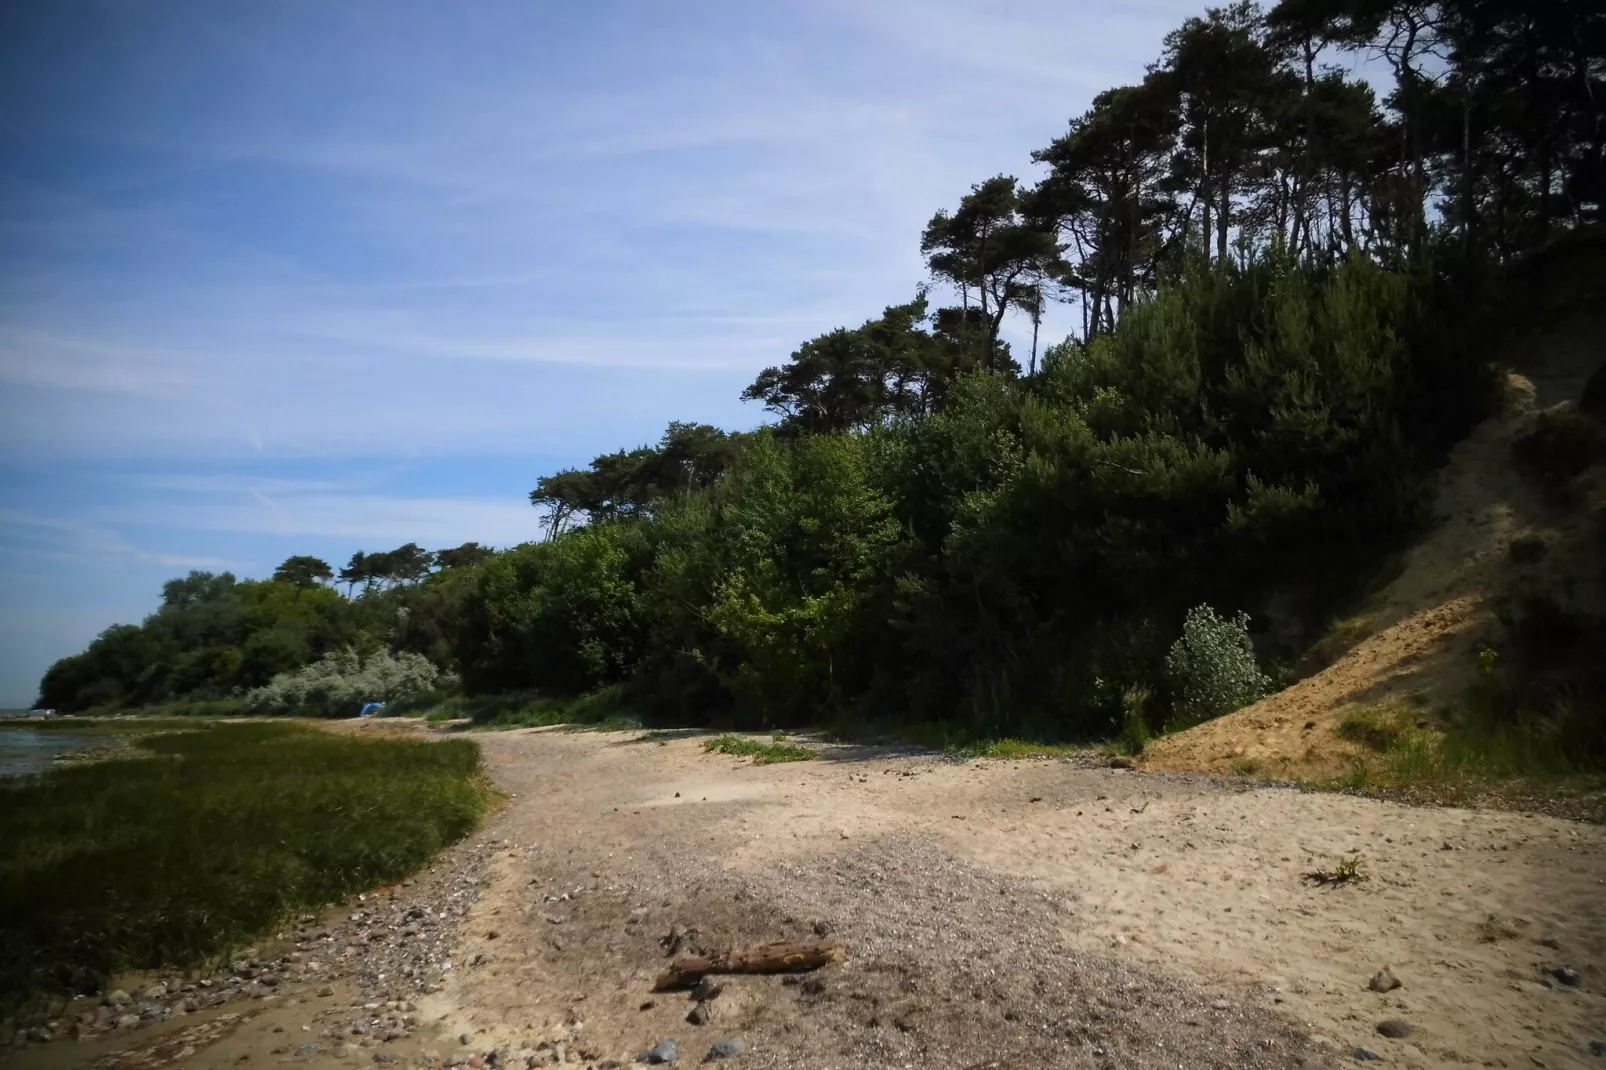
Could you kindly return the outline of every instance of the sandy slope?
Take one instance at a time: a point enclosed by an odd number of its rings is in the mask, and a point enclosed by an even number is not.
[[[1367,754],[1334,733],[1347,712],[1364,707],[1391,709],[1431,731],[1440,715],[1462,702],[1474,678],[1477,648],[1503,637],[1496,613],[1504,598],[1545,590],[1557,592],[1561,602],[1592,599],[1584,608],[1602,611],[1592,593],[1603,590],[1599,550],[1592,544],[1606,500],[1606,480],[1596,480],[1579,507],[1561,511],[1550,506],[1512,460],[1512,443],[1534,427],[1539,412],[1570,408],[1588,372],[1606,358],[1606,324],[1577,326],[1561,336],[1534,342],[1535,359],[1507,378],[1504,406],[1455,448],[1440,476],[1437,501],[1438,525],[1407,554],[1399,574],[1358,615],[1339,624],[1327,640],[1337,658],[1333,664],[1253,706],[1157,742],[1143,762],[1148,770],[1225,772],[1249,768],[1262,775],[1313,778],[1342,773]],[[1523,537],[1542,539],[1548,551],[1539,563],[1518,563],[1509,555],[1513,541]]]
[[[1606,1040],[1606,829],[1537,816],[1403,807],[1392,803],[1050,762],[942,762],[930,756],[830,749],[827,760],[766,768],[703,753],[696,739],[644,740],[640,735],[530,731],[481,736],[498,782],[516,795],[481,837],[496,841],[444,986],[421,1006],[425,1028],[404,1041],[296,1057],[308,1065],[349,1065],[381,1054],[408,1066],[506,1048],[516,1066],[557,1043],[590,1066],[634,1056],[665,1036],[679,1040],[684,1062],[700,1059],[716,1036],[739,1036],[752,1046],[736,1066],[1172,1066],[1296,1066],[1300,1059],[1346,1061],[1359,1044],[1400,1065],[1600,1066],[1588,1043]],[[734,980],[706,1027],[686,1023],[687,1000],[650,993],[651,977],[665,962],[659,940],[674,927],[694,930],[687,943],[714,945],[830,933],[848,947],[849,962],[825,971],[818,991],[765,978]],[[260,1065],[305,1023],[316,1037],[330,1019],[312,1015],[347,1003],[300,992],[177,1065]],[[1315,887],[1301,875],[1355,851],[1368,881],[1337,888]],[[1404,984],[1385,996],[1366,990],[1367,979],[1387,964]],[[103,1067],[140,1066],[138,1033],[122,1056],[95,1049]],[[50,1065],[89,1065],[90,1054],[56,1043]],[[1392,1017],[1414,1028],[1403,1041],[1378,1036],[1375,1024]],[[1565,988],[1547,970],[1572,966],[1583,983]]]

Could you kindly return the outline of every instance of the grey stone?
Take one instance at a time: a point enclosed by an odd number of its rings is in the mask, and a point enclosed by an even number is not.
[[[721,1038],[713,1044],[707,1056],[708,1060],[722,1060],[729,1059],[741,1054],[748,1048],[743,1040],[736,1038]]]
[[[1558,967],[1550,971],[1552,976],[1563,985],[1570,987],[1578,986],[1581,982],[1581,978],[1577,971],[1569,967]]]
[[[1606,1057],[1606,1041],[1597,1040],[1590,1042],[1589,1048],[1592,1055],[1599,1057]]]
[[[125,1014],[118,1017],[115,1024],[118,1028],[127,1029],[132,1028],[139,1025],[140,1021],[139,1016],[132,1014]]]
[[[1379,993],[1386,993],[1401,987],[1402,983],[1394,976],[1389,968],[1386,966],[1373,976],[1367,987],[1372,991]]]
[[[109,993],[105,998],[105,1004],[112,1006],[119,1006],[127,1004],[131,1002],[131,998],[127,992],[118,988]]]
[[[1377,1024],[1376,1029],[1379,1034],[1392,1039],[1403,1039],[1411,1036],[1414,1031],[1413,1027],[1408,1023],[1397,1019],[1388,1019]]]
[[[706,1001],[697,1003],[687,1017],[687,1021],[691,1024],[701,1026],[709,1023],[713,1017],[712,1004]]]
[[[706,1002],[717,998],[724,990],[724,986],[711,977],[705,976],[698,981],[691,991],[690,995],[691,999],[697,1002]]]
[[[1370,1049],[1363,1047],[1358,1047],[1354,1049],[1354,1058],[1359,1061],[1381,1061],[1381,1057],[1375,1052]]]
[[[647,1062],[654,1064],[665,1064],[677,1062],[679,1057],[678,1043],[672,1039],[665,1039],[652,1048],[647,1055]]]

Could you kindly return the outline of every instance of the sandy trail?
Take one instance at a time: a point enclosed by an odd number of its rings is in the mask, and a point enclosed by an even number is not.
[[[398,1043],[345,1051],[344,1062],[394,1057],[396,1066],[470,1059],[522,1066],[558,1051],[580,1065],[624,1064],[664,1037],[678,1040],[683,1062],[698,1062],[716,1037],[739,1037],[751,1047],[732,1066],[1293,1066],[1348,1062],[1360,1045],[1399,1065],[1601,1066],[1589,1045],[1606,1041],[1606,829],[1534,815],[1435,809],[1049,761],[948,763],[931,756],[828,747],[822,761],[764,767],[703,752],[698,739],[539,730],[480,735],[493,776],[513,796],[481,836],[498,841],[444,985],[421,1003],[427,1028]],[[832,934],[851,956],[807,986],[772,978],[738,978],[714,1003],[712,1024],[688,1025],[686,998],[649,992],[666,959],[659,940],[678,926],[688,947]],[[208,1049],[180,1065],[269,1064],[272,1035],[259,1027]],[[1303,877],[1358,853],[1364,881],[1327,889]],[[1388,965],[1404,985],[1385,995],[1367,990],[1368,979]],[[1386,1039],[1375,1027],[1388,1018],[1409,1023],[1409,1037]],[[316,999],[265,1017],[307,1018]],[[1582,983],[1564,986],[1548,971],[1571,967]],[[298,1063],[342,1065],[323,1052],[294,1057]]]

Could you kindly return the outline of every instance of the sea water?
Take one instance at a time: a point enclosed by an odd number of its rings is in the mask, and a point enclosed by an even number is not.
[[[0,778],[32,774],[50,769],[55,755],[84,748],[89,742],[89,737],[68,731],[40,730],[22,727],[0,726]]]

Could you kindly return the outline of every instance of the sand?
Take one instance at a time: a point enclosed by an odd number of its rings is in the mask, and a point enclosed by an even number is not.
[[[439,990],[419,1001],[420,1029],[393,1044],[285,1056],[284,1038],[312,1037],[371,994],[289,992],[272,1007],[248,1007],[224,1038],[176,1060],[140,1057],[168,1026],[76,1052],[71,1041],[35,1047],[17,1065],[350,1065],[383,1056],[414,1066],[503,1050],[503,1066],[550,1058],[557,1043],[578,1066],[625,1062],[669,1036],[692,1063],[721,1035],[747,1042],[736,1066],[1292,1066],[1347,1062],[1361,1045],[1396,1065],[1600,1066],[1589,1043],[1606,1041],[1606,829],[1538,815],[1443,809],[1051,761],[947,762],[932,755],[825,746],[822,760],[765,767],[703,751],[697,738],[536,730],[480,735],[493,776],[513,796],[480,836],[479,894],[456,936],[455,967]],[[650,981],[666,962],[660,940],[675,927],[707,947],[828,934],[847,948],[848,962],[822,970],[817,990],[771,978],[738,978],[716,1002],[711,1025],[688,1025],[685,997],[652,994]],[[1327,888],[1305,877],[1357,856],[1362,880]],[[1387,965],[1403,985],[1380,995],[1367,982]],[[1375,1028],[1390,1018],[1408,1023],[1410,1036],[1391,1040]],[[1580,985],[1563,986],[1550,970],[1576,969]]]

